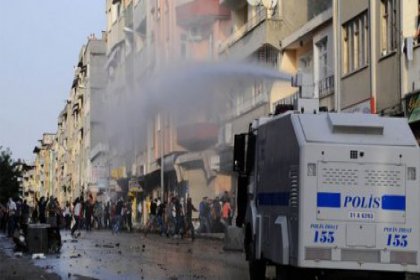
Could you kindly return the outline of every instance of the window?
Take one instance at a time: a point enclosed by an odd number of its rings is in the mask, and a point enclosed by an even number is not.
[[[113,4],[111,8],[111,19],[113,25],[118,19],[119,19],[121,10],[121,4],[122,3],[118,2],[114,4]]]
[[[397,47],[397,4],[398,0],[381,0],[381,19],[380,17],[381,23],[381,54],[382,56],[386,55],[390,52],[394,51]]]
[[[327,54],[328,38],[326,37],[317,42],[316,44],[318,51],[318,80],[320,80],[326,77],[327,77],[328,73],[328,52]]]
[[[318,98],[322,98],[331,94],[334,93],[334,75],[331,73],[333,72],[328,63],[328,38],[327,36],[316,42],[317,54],[317,68],[315,72],[315,78],[317,82]]]
[[[369,28],[367,12],[365,12],[352,19],[344,24],[342,29],[343,47],[343,55],[342,59],[343,65],[343,74],[347,74],[356,71],[361,68],[365,67],[368,63],[368,56],[369,34]]]

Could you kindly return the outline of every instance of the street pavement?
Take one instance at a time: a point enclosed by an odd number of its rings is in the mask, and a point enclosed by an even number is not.
[[[164,237],[154,234],[150,234],[146,237],[141,233],[122,233],[114,235],[109,231],[101,231],[81,232],[80,238],[72,239],[68,231],[62,232],[63,246],[60,254],[47,255],[45,259],[32,260],[29,254],[22,257],[14,257],[13,245],[10,239],[0,235],[0,257],[6,261],[0,261],[0,279],[60,279],[111,279],[168,279],[172,280],[191,279],[249,279],[247,265],[242,252],[227,252],[222,250],[223,244],[221,240],[207,239],[197,239],[193,242],[189,239],[176,239]]]

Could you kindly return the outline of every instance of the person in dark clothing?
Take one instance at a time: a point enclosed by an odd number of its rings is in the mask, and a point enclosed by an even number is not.
[[[154,199],[151,203],[150,210],[150,214],[148,222],[145,229],[145,235],[154,227],[156,222],[157,208],[157,199]]]
[[[220,201],[218,197],[217,197],[213,200],[211,210],[211,231],[214,232],[221,232],[223,229],[221,222],[221,217],[222,209],[220,203]]]
[[[210,232],[209,215],[210,217],[210,208],[207,199],[207,197],[203,197],[203,199],[200,203],[199,208],[200,228],[199,231],[202,233],[206,233]]]
[[[92,227],[92,222],[93,210],[94,206],[90,196],[90,199],[85,202],[85,228],[87,231],[91,231]]]
[[[26,200],[24,200],[21,207],[22,218],[21,223],[24,224],[28,224],[30,211],[29,206],[30,205],[28,205]]]
[[[47,205],[48,217],[48,223],[49,223],[51,227],[57,227],[57,207],[56,202],[53,196],[51,196]]]
[[[122,198],[121,197],[117,203],[116,208],[115,219],[115,223],[113,229],[113,233],[115,234],[119,233],[121,227],[121,223],[123,206],[124,206]]]
[[[176,231],[175,229],[176,234],[182,235],[181,236],[182,239],[184,235],[184,225],[185,227],[184,220],[184,214],[185,216],[183,204],[177,196],[175,200],[176,224]]]
[[[130,201],[128,201],[125,206],[125,215],[126,219],[127,229],[129,232],[132,232],[132,210],[131,205],[132,205]]]
[[[39,219],[40,223],[46,223],[46,208],[49,201],[49,199],[48,197],[46,201],[44,196],[42,196],[38,202],[37,198],[36,201],[38,205],[38,211]]]
[[[192,203],[192,201],[191,197],[188,197],[187,199],[186,212],[186,217],[187,231],[190,230],[191,232],[191,237],[193,241],[195,238],[195,232],[194,227],[192,223],[192,212],[198,212],[198,211]]]
[[[162,236],[165,232],[165,226],[164,217],[166,205],[164,202],[160,202],[162,203],[157,207],[157,220],[160,227],[160,233]]]
[[[111,211],[111,207],[110,202],[107,202],[105,207],[104,210],[104,227],[107,228],[111,228],[110,215]]]

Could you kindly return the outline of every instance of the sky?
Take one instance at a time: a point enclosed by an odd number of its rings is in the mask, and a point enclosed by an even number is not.
[[[65,100],[68,98],[74,75],[73,66],[77,64],[80,49],[87,41],[88,34],[95,33],[97,38],[101,38],[101,31],[106,29],[105,0],[15,0],[11,1],[0,1],[0,146],[11,149],[14,159],[23,159],[30,162],[35,158],[32,152],[44,132],[56,132],[59,112],[64,108]]]

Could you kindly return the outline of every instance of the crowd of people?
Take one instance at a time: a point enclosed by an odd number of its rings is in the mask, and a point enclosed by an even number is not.
[[[78,197],[72,202],[67,202],[62,207],[56,197],[47,195],[47,197],[34,197],[35,203],[34,207],[30,207],[25,200],[19,199],[14,201],[11,197],[6,205],[0,204],[0,229],[11,238],[18,231],[26,232],[29,224],[34,223],[48,224],[59,235],[61,229],[69,230],[74,238],[80,236],[80,230],[90,231],[94,229],[110,229],[114,235],[124,230],[129,232],[133,231],[133,224],[132,201],[121,198],[104,203],[94,199],[91,194],[85,200],[83,196]],[[229,195],[226,191],[221,198],[217,197],[213,199],[204,196],[197,209],[189,196],[186,200],[175,195],[170,195],[167,201],[163,201],[159,198],[150,198],[137,204],[137,223],[146,235],[152,231],[168,236],[183,238],[187,236],[194,239],[196,232],[204,233],[217,232],[223,232],[224,228],[232,223],[232,207]],[[197,212],[199,219],[193,219],[193,212]]]
[[[232,209],[229,195],[226,191],[222,198],[210,199],[204,196],[197,209],[189,196],[185,202],[184,198],[176,196],[170,196],[167,202],[162,202],[160,198],[156,198],[151,201],[149,218],[144,228],[145,235],[152,230],[159,231],[161,235],[172,236],[179,236],[182,238],[187,235],[193,239],[196,231],[200,233],[223,232],[226,226],[231,225],[232,219]],[[199,220],[199,225],[197,229],[195,228],[192,216],[193,212],[198,212]],[[141,211],[142,207],[140,206],[137,211]]]

